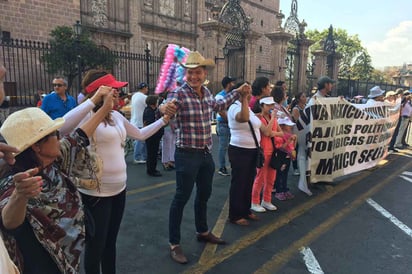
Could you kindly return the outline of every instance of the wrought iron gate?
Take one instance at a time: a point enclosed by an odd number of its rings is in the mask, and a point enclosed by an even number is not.
[[[245,76],[245,34],[249,31],[250,19],[246,15],[243,9],[240,5],[239,0],[229,0],[223,7],[219,16],[219,21],[227,24],[233,26],[231,30],[226,33],[226,40],[225,47],[227,50],[227,59],[226,66],[227,64],[226,73],[231,76],[235,77],[239,80],[244,80]]]

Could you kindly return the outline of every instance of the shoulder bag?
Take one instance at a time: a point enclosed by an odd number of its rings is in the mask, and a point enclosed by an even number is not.
[[[252,125],[249,119],[248,123],[254,139],[255,144],[257,149],[256,162],[256,167],[258,168],[262,168],[264,164],[265,159],[264,158],[264,154],[262,148],[260,147]]]

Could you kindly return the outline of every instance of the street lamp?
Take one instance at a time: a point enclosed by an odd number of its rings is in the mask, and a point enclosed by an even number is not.
[[[215,63],[217,63],[217,60],[224,60],[227,55],[228,57],[229,51],[229,50],[225,45],[222,50],[223,52],[224,57],[221,57],[215,56]]]
[[[149,87],[150,87],[150,61],[151,57],[150,53],[151,51],[149,47],[149,44],[146,44],[145,53],[146,69],[146,82]]]
[[[78,93],[82,92],[81,91],[81,64],[80,45],[80,36],[82,32],[82,26],[79,20],[78,19],[74,25],[73,24],[73,29],[75,34],[76,42],[77,64],[78,82]]]
[[[283,69],[284,70],[288,68],[289,61],[289,59],[287,56],[284,61],[285,61],[285,65],[287,66],[279,66],[279,71],[280,73]]]

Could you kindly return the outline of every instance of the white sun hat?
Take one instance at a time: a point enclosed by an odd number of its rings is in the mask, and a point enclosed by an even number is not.
[[[15,112],[8,116],[8,117],[0,128],[0,133],[4,138],[8,145],[16,147],[21,153],[29,147],[46,136],[60,128],[64,123],[64,118],[59,118],[52,120],[44,111],[39,108],[34,107],[30,107]]]

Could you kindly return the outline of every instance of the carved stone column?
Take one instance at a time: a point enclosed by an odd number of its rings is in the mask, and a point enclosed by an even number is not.
[[[245,38],[245,74],[244,79],[248,81],[253,81],[256,77],[256,58],[257,60],[256,53],[256,43],[257,41],[262,35],[259,33],[249,30]]]
[[[198,25],[205,34],[203,39],[198,39],[197,48],[205,58],[210,58],[215,60],[216,65],[214,70],[209,74],[208,79],[210,82],[210,88],[218,90],[220,87],[219,82],[224,75],[226,75],[226,70],[227,66],[226,64],[227,60],[226,60],[222,50],[225,45],[226,40],[225,33],[232,28],[230,25],[214,20],[212,20],[201,23]]]
[[[321,76],[327,75],[327,57],[328,53],[326,51],[322,50],[317,50],[313,52],[312,53],[314,57],[314,61],[316,65],[314,71],[313,75],[316,77],[316,80]]]
[[[287,54],[288,42],[292,39],[293,35],[282,30],[279,30],[274,32],[265,34],[271,41],[272,49],[272,63],[273,67],[271,69],[273,70],[276,80],[280,80],[285,81],[285,77],[286,65],[285,61]]]
[[[338,80],[339,64],[342,57],[343,56],[339,53],[336,53],[336,52],[331,56],[333,64],[332,68],[329,68],[329,77],[330,77],[335,80],[336,80],[335,88],[332,91],[332,96],[337,96],[337,92],[339,83]]]
[[[307,65],[309,53],[309,46],[313,44],[313,41],[305,38],[301,38],[299,41],[299,60],[297,66],[298,77],[297,78],[297,90],[293,91],[297,93],[299,92],[307,92],[307,82],[306,84],[307,78]]]

